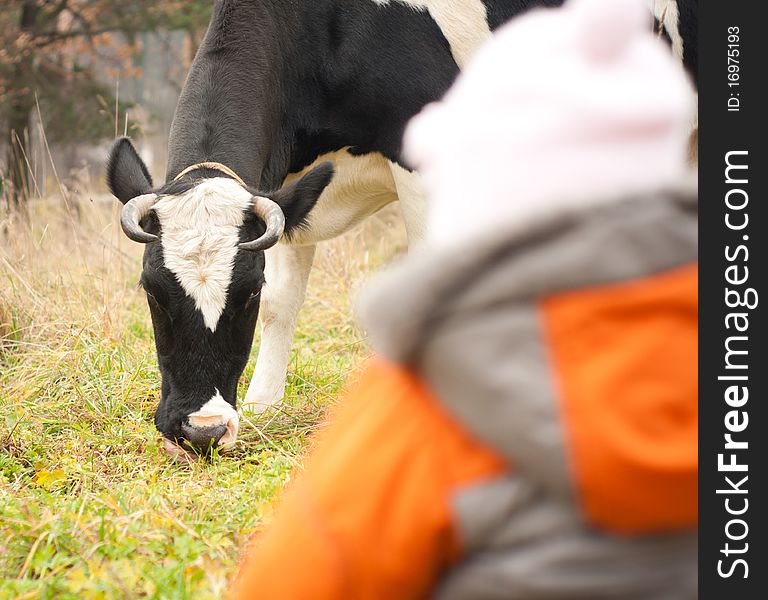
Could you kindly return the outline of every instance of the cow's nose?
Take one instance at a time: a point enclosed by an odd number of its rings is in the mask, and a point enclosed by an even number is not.
[[[212,450],[218,443],[221,439],[227,433],[228,429],[226,424],[199,427],[183,424],[182,428],[186,441],[194,447],[198,452],[206,454]]]

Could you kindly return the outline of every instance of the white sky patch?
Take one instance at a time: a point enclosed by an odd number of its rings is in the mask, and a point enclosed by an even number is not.
[[[227,431],[218,443],[223,449],[228,449],[236,442],[239,425],[239,416],[237,412],[221,395],[217,388],[215,395],[202,407],[197,411],[188,416],[190,424],[195,427],[213,427],[224,424],[227,428]]]
[[[174,274],[187,295],[195,301],[197,309],[201,311],[206,327],[214,332],[226,304],[227,292],[231,279],[239,237],[239,227],[244,223],[244,211],[250,207],[251,194],[230,178],[211,178],[203,181],[184,194],[176,196],[164,196],[153,206],[162,227],[162,242],[165,265]]]

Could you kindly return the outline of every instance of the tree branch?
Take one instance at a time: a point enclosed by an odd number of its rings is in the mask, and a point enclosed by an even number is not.
[[[113,33],[123,31],[117,27],[110,27],[106,28],[93,30],[82,30],[63,32],[54,31],[50,32],[40,32],[33,35],[33,39],[38,38],[45,38],[47,39],[35,41],[35,47],[40,48],[67,39],[79,37],[90,37],[106,33]]]

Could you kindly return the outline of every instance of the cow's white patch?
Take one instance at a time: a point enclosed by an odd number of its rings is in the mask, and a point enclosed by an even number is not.
[[[492,36],[488,24],[485,6],[481,0],[465,0],[461,2],[454,0],[395,0],[418,10],[427,10],[435,21],[449,43],[454,59],[459,67],[463,68],[477,49]],[[373,0],[377,5],[386,6],[390,0]]]
[[[680,17],[679,8],[677,0],[647,0],[649,6],[653,14],[668,34],[672,44],[672,52],[682,64],[685,50],[684,41],[680,32]],[[691,149],[691,156],[693,164],[698,163],[697,141],[696,135],[698,128],[698,93],[692,90],[691,99],[691,103],[693,107],[690,130],[691,130],[691,138],[693,145]]]
[[[655,17],[662,25],[668,34],[672,43],[673,52],[678,59],[682,61],[684,53],[684,45],[682,37],[679,30],[679,10],[677,0],[648,0],[648,3]]]
[[[239,239],[239,227],[243,224],[245,213],[251,203],[251,194],[230,178],[211,178],[203,181],[184,194],[163,197],[153,206],[162,227],[162,242],[165,265],[175,276],[184,290],[195,302],[197,309],[201,311],[206,327],[214,332],[225,306]]]
[[[284,181],[285,185],[301,177],[321,163],[327,160],[333,161],[335,169],[334,177],[322,193],[317,203],[307,217],[307,227],[292,232],[290,239],[283,239],[281,243],[296,245],[314,244],[337,237],[386,205],[398,199],[395,186],[389,167],[389,162],[380,153],[372,153],[360,156],[351,155],[346,148],[321,156],[300,172],[289,174]]]
[[[219,447],[224,450],[231,448],[234,444],[236,440],[239,427],[239,417],[237,412],[221,395],[217,388],[215,395],[198,410],[188,416],[190,424],[195,427],[213,427],[226,424],[227,430],[223,437],[218,442]]]

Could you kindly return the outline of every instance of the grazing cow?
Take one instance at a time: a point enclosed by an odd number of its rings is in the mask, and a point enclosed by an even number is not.
[[[106,176],[112,192],[124,205],[120,221],[129,238],[146,244],[141,282],[148,295],[162,380],[161,401],[154,420],[170,452],[186,457],[182,445],[205,452],[213,445],[229,448],[237,435],[236,387],[249,355],[257,317],[261,317],[262,339],[255,371],[244,402],[259,411],[282,399],[293,333],[317,243],[335,237],[390,202],[400,198],[410,243],[421,239],[426,205],[419,181],[400,161],[400,144],[405,125],[425,104],[442,96],[476,48],[504,21],[534,6],[557,6],[563,0],[318,0],[295,2],[268,0],[216,0],[211,23],[184,86],[170,131],[167,182],[157,188],[131,143],[123,137],[113,145]]]

